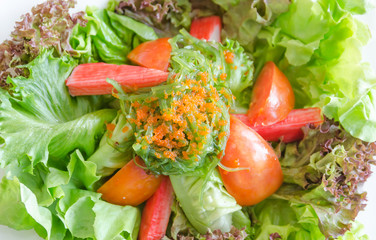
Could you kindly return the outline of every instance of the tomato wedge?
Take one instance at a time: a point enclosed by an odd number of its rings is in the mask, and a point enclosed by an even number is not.
[[[294,107],[295,99],[293,91],[290,83],[286,77],[277,67],[273,62],[267,62],[260,73],[254,85],[252,97],[248,114],[251,126],[266,126],[283,120]]]
[[[98,193],[102,193],[102,199],[110,203],[121,205],[129,205],[136,206],[140,204],[148,199],[152,196],[159,186],[162,180],[162,176],[157,176],[150,174],[146,173],[144,169],[136,165],[134,161],[131,160],[103,185],[97,190]],[[141,164],[141,158],[140,160],[137,156],[136,161]]]
[[[142,214],[141,224],[139,236],[138,240],[153,240],[160,239],[165,236],[171,212],[171,207],[173,203],[173,189],[169,177],[164,177],[164,178],[159,187],[152,197],[147,201]]]
[[[97,95],[112,94],[113,89],[113,85],[107,82],[107,78],[115,80],[122,86],[129,88],[139,88],[156,86],[166,81],[168,77],[168,72],[136,66],[126,65],[119,65],[103,63],[89,63],[87,64],[81,64],[75,68],[70,76],[66,81],[66,86],[68,87],[69,91],[72,96],[91,95]]]
[[[283,176],[279,160],[271,146],[258,134],[235,117],[231,115],[230,120],[230,135],[226,146],[225,153],[221,161],[223,166],[234,169],[239,168],[246,168],[246,170],[239,170],[230,172],[223,169],[219,168],[220,173],[225,186],[230,195],[232,195],[241,206],[248,206],[256,204],[260,202],[271,195],[279,188],[283,181]]]
[[[266,126],[262,126],[252,127],[256,132],[262,136],[265,140],[270,141],[280,141],[287,143],[296,141],[300,140],[305,136],[301,128],[308,124],[313,124],[316,126],[322,123],[323,119],[320,108],[307,108],[305,109],[295,109],[290,112],[285,119],[279,122]],[[243,114],[234,114],[233,116],[237,117],[240,120],[247,125],[251,127],[249,119],[247,115]]]
[[[221,42],[221,31],[222,29],[221,18],[217,16],[209,16],[211,17],[206,17],[194,20],[191,25],[190,34],[195,37],[199,39],[204,39],[208,41],[212,41]]]
[[[134,63],[140,66],[156,69],[163,71],[168,71],[169,61],[172,49],[171,46],[168,42],[169,38],[162,38],[152,41],[144,42],[131,51],[128,55],[128,59]]]

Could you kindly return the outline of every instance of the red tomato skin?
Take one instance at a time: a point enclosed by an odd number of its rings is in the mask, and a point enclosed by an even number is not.
[[[131,160],[113,176],[97,190],[98,193],[102,193],[102,199],[110,203],[118,205],[126,205],[137,206],[151,197],[158,188],[162,180],[162,176],[156,176],[148,173],[143,169],[135,164],[134,160]],[[135,161],[140,161],[139,158]]]
[[[295,99],[291,85],[287,78],[278,68],[273,62],[267,62],[264,66],[257,79],[253,89],[252,99],[248,113],[250,120],[251,126],[266,126],[283,120],[294,107]]]
[[[248,206],[256,204],[273,194],[281,185],[283,181],[283,176],[279,160],[271,146],[258,134],[235,117],[231,116],[230,121],[230,134],[225,151],[225,154],[221,161],[223,165],[229,168],[249,168],[246,170],[241,170],[233,172],[229,172],[219,167],[220,173],[225,186],[230,195],[234,197],[239,205],[244,206]]]
[[[134,63],[138,65],[143,67],[157,69],[163,71],[168,71],[169,61],[172,49],[170,44],[168,43],[169,38],[161,38],[156,40],[142,43],[130,52],[127,57]]]
[[[173,195],[173,189],[169,177],[165,176],[163,179],[158,189],[151,198],[147,200],[146,204],[143,210],[142,216],[139,236],[139,240],[158,240],[165,236],[169,220],[171,213],[171,207],[173,203],[174,196]]]

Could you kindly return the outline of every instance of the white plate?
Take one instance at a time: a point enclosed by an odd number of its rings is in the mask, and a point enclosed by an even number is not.
[[[46,1],[44,0],[1,0],[0,15],[0,43],[8,37],[10,32],[12,31],[15,21],[18,21],[21,15],[31,10],[31,7],[37,4]],[[368,234],[371,239],[376,239],[375,223],[376,209],[376,175],[373,175],[367,182],[363,188],[368,191],[368,204],[365,210],[359,214],[357,219],[365,225],[364,233]],[[376,59],[374,55],[376,54],[376,9],[372,9],[367,15],[358,17],[363,21],[368,23],[373,36],[375,36],[364,50],[364,60],[371,63],[374,69],[376,69]],[[0,225],[0,239],[13,240],[39,240],[42,239],[32,231],[17,231]],[[87,5],[92,5],[100,7],[105,7],[108,0],[78,0],[78,3],[76,7],[77,10],[84,10]],[[0,178],[3,174],[0,168]]]

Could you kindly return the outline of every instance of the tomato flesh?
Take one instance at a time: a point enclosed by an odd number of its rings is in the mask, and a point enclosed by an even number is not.
[[[161,38],[156,40],[142,43],[130,52],[127,57],[134,63],[140,66],[166,71],[168,70],[170,56],[172,50],[171,46],[168,42],[169,38]]]
[[[219,168],[220,173],[225,186],[230,195],[232,195],[241,206],[248,206],[256,204],[273,194],[281,185],[283,181],[283,176],[279,160],[271,146],[258,134],[235,117],[231,115],[230,122],[230,135],[226,147],[224,155],[221,162],[225,167],[234,169],[239,168],[247,168],[247,170],[241,170],[230,172],[223,169]]]
[[[110,203],[120,205],[126,205],[137,206],[148,199],[152,196],[159,186],[162,180],[162,176],[156,176],[148,173],[142,168],[136,165],[132,159],[103,185],[99,188],[97,192],[102,194],[102,199]],[[138,157],[135,161],[142,162]]]
[[[295,97],[290,83],[287,78],[277,67],[273,62],[267,62],[260,73],[253,88],[252,98],[248,114],[251,126],[266,126],[283,120],[293,108],[295,103]]]

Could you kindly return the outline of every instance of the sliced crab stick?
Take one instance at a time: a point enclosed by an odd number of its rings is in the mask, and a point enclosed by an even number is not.
[[[206,17],[197,19],[192,22],[190,32],[191,35],[199,39],[204,39],[208,41],[214,41],[221,42],[221,35],[222,25],[220,17],[216,16],[209,16],[211,17]]]
[[[66,86],[68,87],[69,91],[72,96],[91,95],[100,95],[111,94],[113,91],[113,86],[107,82],[107,78],[115,80],[122,86],[133,89],[156,86],[166,81],[168,77],[168,73],[163,71],[136,66],[126,65],[119,65],[103,63],[90,63],[86,64],[81,64],[75,68],[70,76],[66,81]]]

